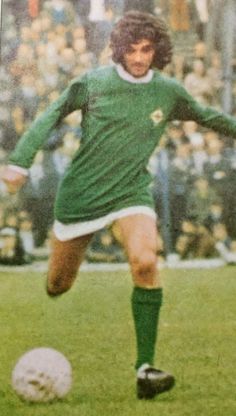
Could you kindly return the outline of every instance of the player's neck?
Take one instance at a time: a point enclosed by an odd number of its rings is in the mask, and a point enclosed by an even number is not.
[[[129,72],[127,72],[121,64],[119,64],[115,66],[119,76],[123,79],[131,83],[148,83],[152,80],[153,76],[153,70],[151,69],[142,77],[139,78],[137,77],[132,76]]]

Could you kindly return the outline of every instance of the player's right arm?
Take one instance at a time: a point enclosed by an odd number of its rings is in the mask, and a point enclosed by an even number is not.
[[[62,119],[74,111],[81,108],[85,105],[87,98],[87,88],[86,75],[80,79],[73,80],[56,101],[51,104],[32,124],[19,140],[15,148],[9,157],[9,164],[1,171],[1,180],[5,183],[9,193],[16,193],[23,185],[26,182],[28,174],[28,169],[33,162],[35,156],[49,137],[51,133],[59,124]]]
[[[56,101],[49,105],[49,106],[43,113],[38,116],[29,128],[23,135],[18,142],[15,148],[9,158],[9,163],[16,166],[27,169],[31,166],[37,153],[43,146],[49,137],[51,133],[60,123],[63,119],[65,117],[74,111],[80,109],[85,105],[87,97],[87,91],[85,77],[84,77],[79,80],[73,80]]]

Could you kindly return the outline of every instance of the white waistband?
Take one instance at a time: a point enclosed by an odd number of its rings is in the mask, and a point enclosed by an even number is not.
[[[64,224],[56,220],[54,223],[53,230],[57,239],[61,241],[66,241],[74,238],[93,233],[101,229],[110,224],[116,220],[130,215],[141,214],[150,216],[155,219],[157,217],[155,212],[152,208],[145,206],[134,206],[132,207],[124,208],[118,211],[106,215],[97,219],[88,221],[68,224]]]

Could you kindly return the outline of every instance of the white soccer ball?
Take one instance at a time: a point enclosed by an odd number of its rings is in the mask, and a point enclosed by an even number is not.
[[[55,399],[62,399],[69,391],[72,384],[72,369],[70,364],[63,354],[51,348],[46,348],[42,347],[33,349],[27,352],[19,359],[14,368],[12,374],[12,386],[16,393],[23,399],[30,402],[49,402]]]

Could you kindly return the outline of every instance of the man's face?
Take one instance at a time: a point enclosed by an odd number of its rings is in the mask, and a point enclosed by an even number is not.
[[[139,78],[145,76],[150,68],[152,64],[155,52],[153,44],[150,40],[144,39],[137,43],[131,44],[128,51],[124,55],[124,60],[123,65],[127,72],[129,72],[133,77]]]

